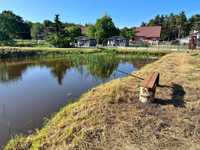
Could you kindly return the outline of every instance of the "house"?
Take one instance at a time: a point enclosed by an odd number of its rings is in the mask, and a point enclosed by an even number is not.
[[[129,46],[129,40],[121,36],[114,36],[109,38],[108,38],[107,42],[107,46],[115,46],[124,47]]]
[[[186,37],[179,39],[178,40],[181,45],[188,45],[191,38],[189,35],[188,37]]]
[[[79,36],[81,37],[77,37],[75,40],[75,47],[96,47],[97,43],[96,39],[91,38],[83,36]]]
[[[200,47],[200,31],[194,31],[193,34],[193,36],[195,36],[197,40],[197,47]]]
[[[194,38],[198,40],[196,41],[197,47],[200,47],[200,32],[198,31],[193,31],[189,36],[179,39],[178,40],[181,45],[188,45],[192,37],[196,37]]]
[[[161,30],[161,26],[150,26],[148,27],[142,27],[136,28],[136,34],[133,40],[137,42],[138,41],[142,41],[147,42],[153,44],[158,44],[159,40],[160,42]]]

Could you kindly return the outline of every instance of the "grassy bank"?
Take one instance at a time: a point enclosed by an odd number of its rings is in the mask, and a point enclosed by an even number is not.
[[[87,49],[81,48],[83,49],[73,48],[62,48],[38,47],[0,47],[0,57],[1,59],[14,58],[19,58],[32,57],[49,56],[64,56],[68,54],[92,53],[100,52],[100,50],[98,49]]]
[[[68,54],[79,54],[98,53],[102,52],[107,53],[128,54],[130,54],[144,56],[162,56],[173,51],[154,50],[138,49],[133,48],[131,49],[127,49],[117,48],[113,49],[109,48],[106,49],[102,48],[53,48],[47,47],[49,48],[43,47],[0,47],[0,59],[17,58],[31,57],[50,56],[64,56]]]
[[[146,149],[150,150],[159,149],[200,149],[200,91],[200,54],[173,53],[167,55],[155,62],[146,66],[136,73],[137,76],[146,77],[152,71],[159,71],[161,74],[161,87],[158,88],[156,95],[156,100],[154,104],[143,105],[138,100],[138,93],[140,82],[134,78],[128,77],[112,81],[104,85],[101,85],[82,96],[78,102],[69,105],[60,110],[41,130],[37,130],[34,134],[27,137],[19,136],[9,142],[5,149],[79,149],[122,149],[126,150],[135,149]]]

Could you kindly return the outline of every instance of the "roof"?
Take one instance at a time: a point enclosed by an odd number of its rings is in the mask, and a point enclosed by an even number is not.
[[[114,36],[107,39],[110,40],[125,40],[127,39],[122,36]]]
[[[155,38],[160,38],[161,30],[161,26],[150,26],[148,27],[141,27],[136,29],[136,36],[140,37]]]

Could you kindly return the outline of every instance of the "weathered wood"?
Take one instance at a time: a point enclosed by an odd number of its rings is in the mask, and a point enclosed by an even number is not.
[[[143,81],[142,86],[140,89],[140,101],[143,103],[145,103],[149,101],[153,101],[155,96],[156,88],[157,85],[158,87],[159,83],[159,74],[158,72],[154,72],[152,73]]]
[[[147,78],[147,79],[144,80],[142,84],[142,88],[143,87],[151,89],[155,88],[155,86],[159,85],[159,73],[158,72],[154,72],[150,74]]]

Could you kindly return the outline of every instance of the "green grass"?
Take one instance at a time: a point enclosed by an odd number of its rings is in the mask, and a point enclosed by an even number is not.
[[[173,51],[152,50],[138,49],[122,49],[114,48],[116,49],[104,48],[63,48],[45,47],[0,47],[0,57],[1,59],[5,58],[16,58],[29,57],[48,56],[64,56],[68,54],[80,54],[95,53],[99,53],[104,52],[102,53],[125,54],[131,54],[137,56],[142,56],[147,57],[152,56],[159,57],[169,53]]]
[[[14,46],[15,45],[17,47],[53,47],[53,46],[44,40],[37,40],[39,41],[35,40],[15,40]]]

